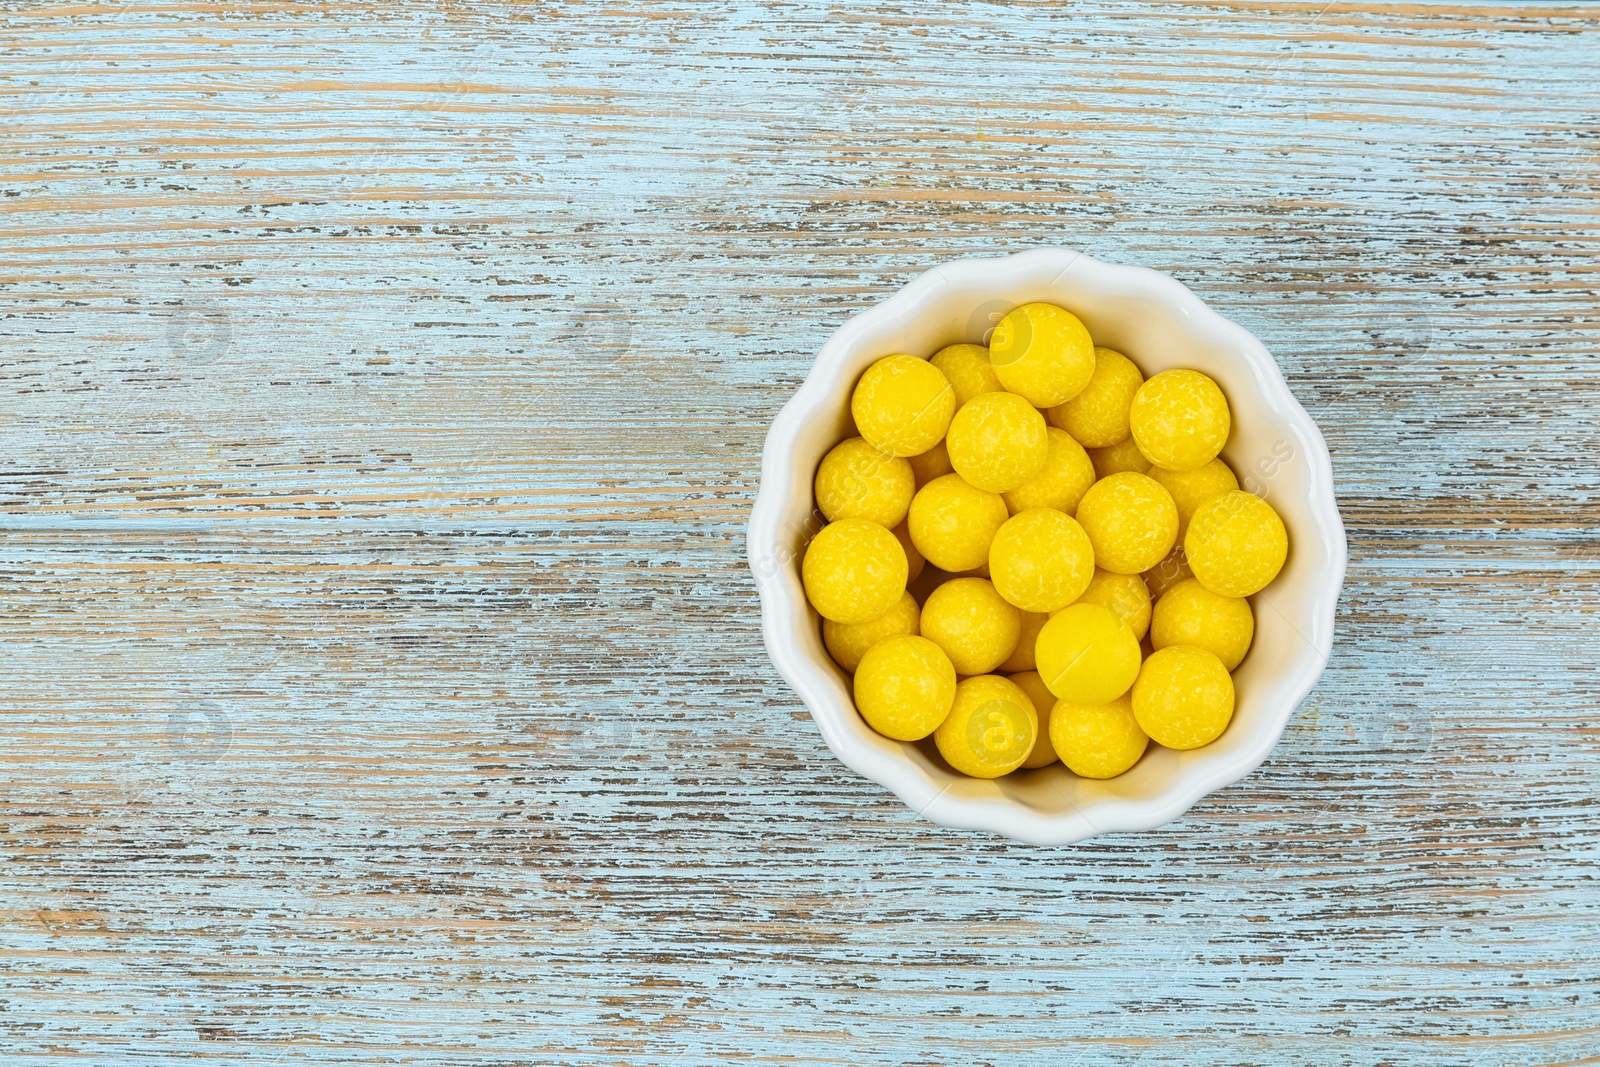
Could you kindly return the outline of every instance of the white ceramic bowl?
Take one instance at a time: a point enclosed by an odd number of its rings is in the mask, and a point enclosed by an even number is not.
[[[810,710],[832,752],[853,770],[886,787],[921,815],[946,826],[986,830],[1036,844],[1069,844],[1105,832],[1149,829],[1170,822],[1208,793],[1241,779],[1268,757],[1290,717],[1318,679],[1330,653],[1336,603],[1346,566],[1346,540],[1334,496],[1330,458],[1318,428],[1290,392],[1270,353],[1249,332],[1211,310],[1180,282],[1151,269],[1106,263],[1069,249],[1043,248],[1001,258],[968,258],[933,267],[879,305],[850,319],[827,341],[802,387],[778,415],[765,440],[759,493],[748,526],[748,553],[762,601],[764,640],[773,663]],[[839,440],[854,433],[847,410],[855,381],[874,360],[897,351],[927,356],[949,343],[982,342],[1005,311],[1030,301],[1049,301],[1077,313],[1097,343],[1130,355],[1147,376],[1172,368],[1195,368],[1213,377],[1227,394],[1233,413],[1233,433],[1223,454],[1247,489],[1267,498],[1284,518],[1292,545],[1279,578],[1252,599],[1258,621],[1253,648],[1236,673],[1237,707],[1231,724],[1217,742],[1183,753],[1154,746],[1131,771],[1107,782],[1078,778],[1059,763],[989,781],[964,777],[945,766],[930,742],[900,743],[875,734],[853,708],[849,675],[833,664],[821,641],[819,619],[806,602],[797,567],[803,546],[824,521],[814,508],[812,480],[821,457]]]

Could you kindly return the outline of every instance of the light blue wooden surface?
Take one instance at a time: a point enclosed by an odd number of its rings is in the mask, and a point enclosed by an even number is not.
[[[1600,7],[1312,4],[1074,5],[41,4],[0,5],[0,341],[4,371],[4,788],[0,795],[0,1056],[6,1064],[472,1064],[1562,1064],[1600,1061],[1596,638],[1600,343],[1595,291]],[[765,428],[836,325],[943,258],[1046,243],[1170,271],[1267,342],[1330,442],[1353,555],[1331,667],[1267,766],[1163,830],[1044,850],[929,826],[833,761],[764,656],[742,538]]]

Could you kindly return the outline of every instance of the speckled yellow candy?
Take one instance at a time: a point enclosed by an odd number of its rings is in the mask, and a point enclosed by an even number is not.
[[[1142,576],[1152,599],[1157,602],[1164,593],[1179,583],[1193,578],[1193,574],[1188,565],[1182,546],[1177,546],[1156,566],[1144,572]]]
[[[909,461],[879,451],[861,437],[853,437],[841,442],[828,452],[820,464],[814,482],[815,497],[819,508],[831,522],[847,518],[861,518],[892,528],[904,519],[915,490],[914,474]]]
[[[1254,625],[1252,609],[1246,599],[1220,596],[1204,588],[1197,580],[1190,579],[1176,585],[1166,592],[1155,607],[1151,635],[1153,647],[1158,650],[1172,645],[1188,645],[1204,649],[1216,655],[1228,671],[1234,670],[1245,657],[1253,640]]]
[[[965,676],[985,674],[1005,662],[1015,649],[1021,634],[1021,612],[1001,598],[990,581],[981,578],[964,577],[950,580],[932,591],[923,606],[920,622],[922,635],[937,644],[951,660],[958,674]]]
[[[1131,434],[1144,456],[1154,465],[1174,470],[1188,470],[1201,466],[1218,455],[1228,438],[1232,421],[1224,394],[1212,379],[1197,371],[1181,369],[1163,372],[1146,381],[1135,395],[1129,414]]]
[[[1136,764],[1147,748],[1149,739],[1136,720],[1132,710],[1130,697],[1126,694],[1106,704],[1090,705],[1061,701],[1053,707],[1049,721],[1049,740],[1055,752],[1072,772],[1084,778],[1107,779],[1120,775]]]
[[[935,731],[935,742],[942,756],[955,769],[972,777],[993,778],[1006,774],[1020,766],[1033,749],[1036,736],[1036,716],[1029,697],[1019,686],[1004,677],[986,675],[964,679],[957,685],[955,699],[950,713]]]
[[[1288,548],[1287,532],[1281,519],[1267,502],[1245,491],[1232,491],[1215,497],[1200,507],[1191,520],[1183,546],[1194,577],[1211,592],[1224,596],[1243,597],[1257,593],[1277,576],[1286,560]]]
[[[945,443],[942,439],[928,451],[907,458],[914,471],[916,484],[918,488],[940,477],[953,472]]]
[[[1050,507],[1072,515],[1086,490],[1097,480],[1092,462],[1082,446],[1064,431],[1054,427],[1047,427],[1047,453],[1044,465],[1033,477],[1019,486],[1002,494],[1009,510],[1014,514],[1036,507]]]
[[[1094,350],[1095,367],[1088,385],[1075,397],[1063,404],[1050,408],[1048,415],[1051,423],[1069,433],[1085,447],[1098,448],[1114,445],[1130,437],[1129,414],[1132,402],[1144,379],[1138,368],[1125,356],[1111,349],[1097,346]]]
[[[1076,703],[1099,704],[1108,702],[1125,693],[1138,675],[1141,656],[1140,644],[1129,628],[1110,610],[1098,604],[1077,603],[1053,615],[1040,632],[1036,645],[1037,670],[1054,696]]]
[[[1094,573],[1094,549],[1082,527],[1071,517],[1054,509],[1038,508],[1018,513],[1001,526],[991,543],[989,560],[992,582],[1003,599],[1026,612],[1048,613],[1069,605],[1085,591]]]
[[[1023,398],[1007,391],[980,394],[960,407],[951,421],[946,441],[949,457],[956,473],[975,487],[997,493],[1016,488],[1035,476],[1044,466],[1048,453],[1047,427],[1043,416]]]
[[[924,558],[916,548],[910,536],[908,523],[903,521],[892,529],[892,533],[900,543],[907,557],[908,569],[907,584],[915,581],[923,571],[925,564]]]
[[[864,654],[856,670],[853,687],[856,707],[872,729],[885,736],[902,741],[916,741],[933,732],[951,711],[956,692],[956,676],[953,666],[936,644],[918,636],[896,636],[877,642]]]
[[[908,574],[906,555],[891,531],[878,524],[862,519],[845,519],[822,528],[807,548],[802,565],[802,580],[808,600],[823,618],[843,623],[866,622],[884,614],[897,603],[904,592]]]
[[[1157,564],[1175,544],[1178,519],[1176,507],[1169,493],[1149,476],[1125,471],[1099,480],[1088,490],[1079,504],[1076,516],[1094,546],[1096,564],[1103,569],[1124,574],[1140,573]]]
[[[997,669],[1001,673],[1011,675],[1016,673],[1033,671],[1036,667],[1035,646],[1037,636],[1048,618],[1047,614],[1021,611],[1021,627],[1017,644],[1013,652]]]
[[[983,393],[1000,391],[1004,388],[989,361],[988,347],[972,344],[956,344],[945,347],[931,357],[930,362],[943,372],[953,387],[957,408]]]
[[[908,524],[912,539],[919,552],[937,568],[956,573],[987,565],[989,547],[996,532],[1009,516],[1004,500],[997,494],[973,487],[956,474],[949,474],[936,479],[921,488],[914,497],[908,515]]]
[[[1097,478],[1103,479],[1117,473],[1127,472],[1146,473],[1151,469],[1151,464],[1139,450],[1135,441],[1130,437],[1112,446],[1100,448],[1090,448],[1086,450],[1090,458]]]
[[[1079,394],[1091,380],[1095,365],[1094,349],[1088,331],[1077,317],[1065,309],[1046,303],[1029,303],[1018,307],[1003,317],[990,336],[989,359],[1006,390],[1023,397],[1036,408],[1047,408],[1064,403]]]
[[[1141,575],[1118,574],[1097,568],[1088,586],[1077,601],[1084,603],[1096,603],[1111,610],[1133,633],[1136,640],[1142,640],[1149,629],[1152,616],[1151,595]]]
[[[1030,699],[1035,719],[1035,741],[1032,749],[1021,765],[1022,769],[1035,769],[1056,762],[1057,755],[1050,741],[1049,730],[1050,717],[1057,700],[1049,691],[1036,671],[1030,670],[1009,675],[1010,680],[1025,692]]]
[[[955,409],[954,392],[944,374],[927,361],[907,354],[895,354],[880,359],[867,369],[855,388],[851,402],[851,413],[860,434],[878,450],[899,457],[908,457],[929,451],[944,437]]]
[[[1195,749],[1211,742],[1225,730],[1233,714],[1235,694],[1231,676],[1214,653],[1192,646],[1176,645],[1157,650],[1147,659],[1132,690],[1132,711],[1141,729],[1162,746],[1180,750]]]
[[[1190,520],[1200,505],[1221,494],[1239,488],[1238,480],[1229,466],[1219,457],[1189,471],[1174,471],[1152,466],[1147,473],[1170,493],[1177,508],[1179,519],[1178,542],[1182,543]]]
[[[830,655],[838,665],[847,671],[854,672],[864,654],[879,641],[892,637],[919,634],[920,609],[914,597],[907,591],[889,611],[875,619],[860,623],[844,624],[824,619],[822,626],[824,643]]]

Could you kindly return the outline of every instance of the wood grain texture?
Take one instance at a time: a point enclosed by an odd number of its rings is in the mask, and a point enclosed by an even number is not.
[[[1594,623],[1600,610],[1599,11],[1595,6],[1328,3],[736,4],[17,2],[0,3],[0,340],[5,744],[0,749],[0,1057],[7,1065],[158,1064],[1571,1064],[1600,1062],[1600,704]],[[1165,829],[1043,850],[930,826],[836,763],[763,654],[742,541],[765,428],[835,326],[943,258],[1048,243],[1170,271],[1264,340],[1329,439],[1353,553],[1331,667],[1267,765]]]

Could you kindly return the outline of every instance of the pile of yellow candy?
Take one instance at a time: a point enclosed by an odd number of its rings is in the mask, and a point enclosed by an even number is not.
[[[890,354],[868,368],[854,389],[850,411],[859,434],[840,442],[822,460],[814,482],[817,505],[829,522],[808,545],[801,567],[806,597],[821,616],[825,646],[842,669],[853,673],[856,708],[873,730],[909,742],[932,736],[945,762],[970,776],[990,778],[1060,760],[1080,777],[1111,778],[1132,768],[1152,740],[1171,749],[1197,749],[1223,734],[1235,709],[1232,672],[1245,657],[1255,633],[1250,597],[1277,577],[1289,550],[1285,525],[1265,500],[1241,490],[1234,472],[1218,456],[1232,428],[1228,403],[1216,383],[1196,370],[1169,370],[1146,380],[1130,358],[1094,343],[1078,317],[1054,304],[1028,303],[1005,315],[986,346],[957,343],[930,357]]]

